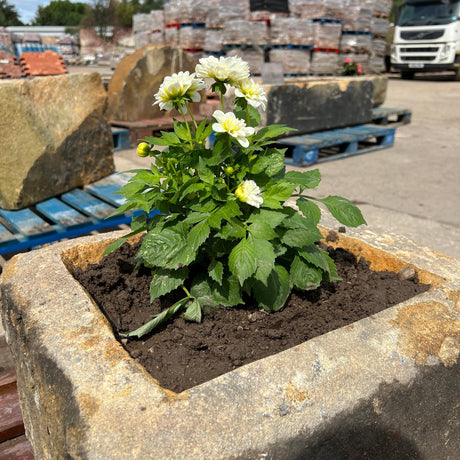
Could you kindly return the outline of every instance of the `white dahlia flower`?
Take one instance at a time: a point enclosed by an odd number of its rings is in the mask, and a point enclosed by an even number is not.
[[[221,57],[217,58],[213,56],[208,56],[210,57],[200,59],[195,70],[197,76],[204,78],[211,78],[217,81],[233,85],[237,85],[241,81],[249,78],[249,64],[237,56],[227,57]]]
[[[257,109],[259,106],[265,111],[265,105],[267,102],[266,94],[262,86],[257,83],[252,79],[246,79],[239,82],[235,90],[235,96],[245,98],[248,104]]]
[[[238,186],[235,192],[236,197],[241,201],[246,203],[257,208],[263,203],[263,199],[260,195],[261,193],[260,189],[256,183],[252,180],[245,180]]]
[[[217,122],[213,124],[212,128],[215,132],[222,133],[226,132],[227,133],[238,141],[242,147],[249,147],[249,141],[247,137],[253,134],[255,130],[251,127],[247,127],[245,121],[237,118],[233,112],[223,113],[222,111],[218,110],[214,112],[213,117]]]

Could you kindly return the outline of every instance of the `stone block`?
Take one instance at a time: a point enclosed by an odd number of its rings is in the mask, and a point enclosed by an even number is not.
[[[107,96],[98,73],[93,74],[71,75],[37,78],[30,80],[5,81],[0,84],[0,173],[0,207],[7,209],[16,209],[23,208],[83,185],[91,183],[114,172],[113,153],[113,142],[110,127],[106,119]]]
[[[0,283],[6,336],[16,362],[19,394],[27,433],[36,458],[135,459],[293,459],[380,458],[389,459],[412,458],[440,459],[456,458],[460,449],[458,430],[458,396],[460,392],[460,262],[419,246],[404,238],[389,234],[376,234],[365,230],[348,230],[346,235],[323,229],[329,244],[343,247],[370,261],[372,269],[398,271],[405,267],[415,268],[421,282],[432,284],[429,291],[370,317],[313,339],[283,352],[249,364],[179,394],[164,389],[116,342],[108,321],[71,274],[75,267],[98,261],[105,247],[121,233],[100,235],[62,243],[15,257],[5,266]]]
[[[155,101],[154,97],[165,77],[180,71],[186,71],[193,72],[197,63],[194,59],[182,50],[156,45],[147,45],[122,59],[116,68],[108,87],[108,96],[109,102],[108,115],[111,120],[124,121],[135,121],[158,118],[166,115],[181,117],[177,111],[166,112],[160,109],[158,105],[153,105]],[[198,104],[191,104],[192,109],[198,110]]]
[[[262,125],[279,124],[285,124],[297,130],[296,134],[304,134],[362,124],[371,122],[373,105],[374,85],[370,79],[360,78],[334,77],[300,81],[282,85],[271,85],[265,87],[268,101],[266,110],[262,115]]]

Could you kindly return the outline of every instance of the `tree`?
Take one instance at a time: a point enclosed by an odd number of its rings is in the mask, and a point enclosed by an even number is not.
[[[32,25],[45,25],[68,26],[78,26],[87,12],[87,6],[83,3],[75,3],[68,0],[53,0],[46,6],[38,6]]]
[[[138,0],[132,0],[133,5],[135,6],[134,11],[135,9],[135,13],[148,13],[153,10],[156,10],[163,9],[164,5],[164,1],[162,0],[144,0],[141,2]],[[137,7],[134,5],[138,5]]]
[[[11,26],[20,26],[24,24],[19,20],[19,16],[14,6],[9,4],[7,0],[0,0],[0,26],[6,27]]]

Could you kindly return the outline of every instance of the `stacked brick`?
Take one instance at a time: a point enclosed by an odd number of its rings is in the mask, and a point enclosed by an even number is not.
[[[164,23],[164,14],[162,10],[154,10],[147,14],[139,14],[133,15],[133,31],[135,47],[137,49],[141,48],[141,47],[152,43],[163,44],[165,39],[164,34],[165,30]]]
[[[20,58],[22,66],[26,75],[30,77],[59,75],[67,73],[67,70],[65,64],[61,55],[51,50],[47,50],[43,52],[27,52],[22,54]]]
[[[19,78],[23,76],[23,72],[19,64],[17,57],[7,51],[0,49],[0,79],[11,78]]]
[[[204,55],[216,55],[239,56],[248,61],[254,74],[260,74],[263,62],[276,62],[282,64],[285,75],[328,74],[338,74],[346,57],[359,61],[366,72],[379,72],[384,70],[385,37],[389,28],[388,18],[391,7],[391,0],[288,0],[289,13],[276,13],[264,10],[250,11],[250,0],[171,0],[164,6],[163,29],[164,33],[158,37],[164,44],[186,50],[198,58]],[[140,18],[134,29],[135,34],[152,44],[152,27],[148,21]],[[140,34],[147,30],[148,34]]]

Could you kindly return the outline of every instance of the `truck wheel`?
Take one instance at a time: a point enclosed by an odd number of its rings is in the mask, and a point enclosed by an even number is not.
[[[401,74],[401,78],[403,79],[410,80],[414,78],[415,72],[411,71],[402,71]]]
[[[458,68],[455,73],[454,80],[456,81],[460,81],[460,68]]]

